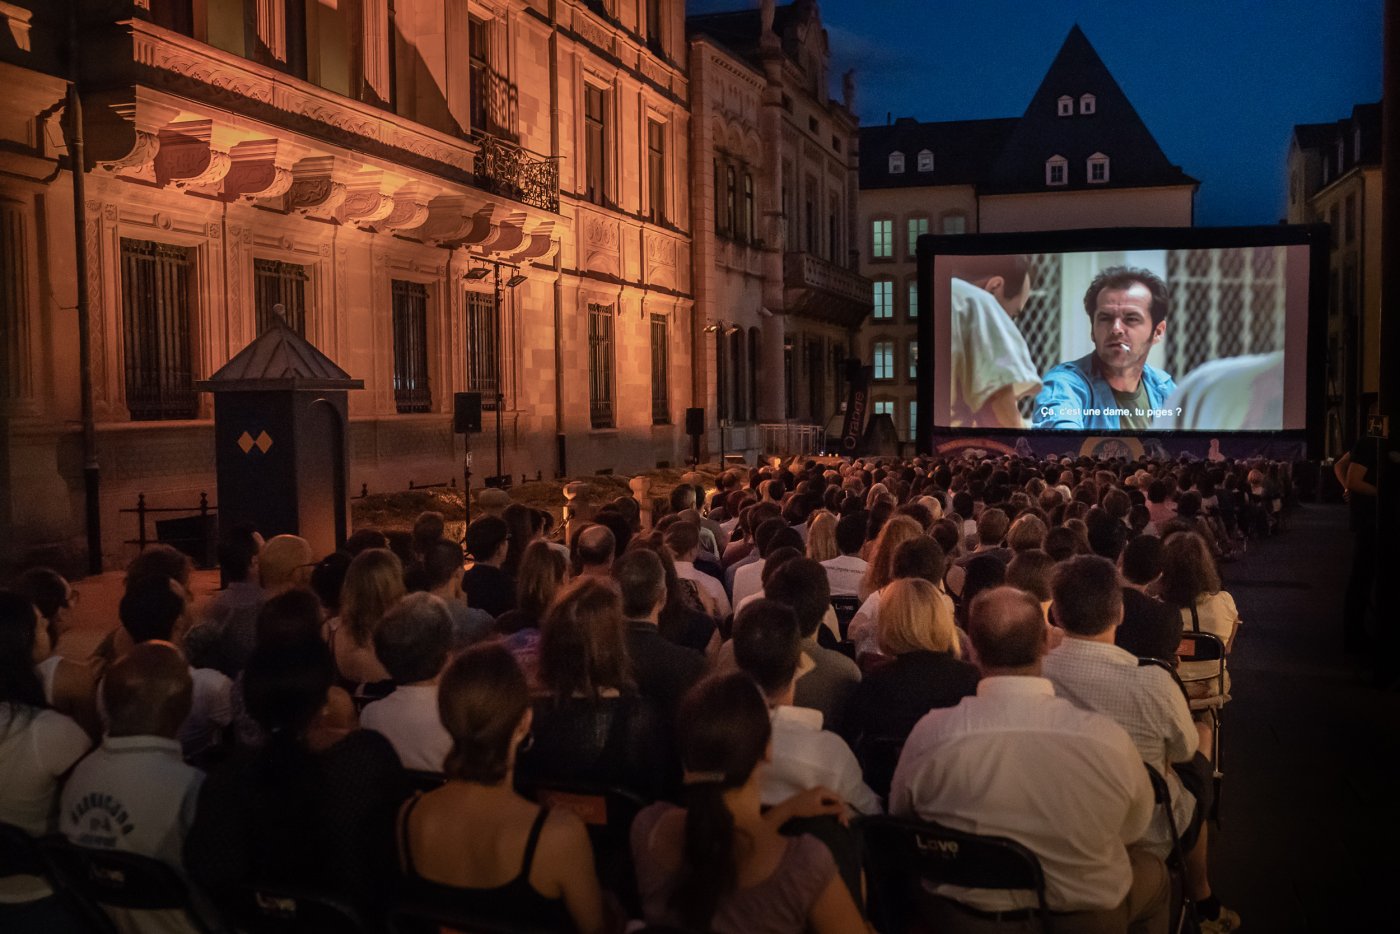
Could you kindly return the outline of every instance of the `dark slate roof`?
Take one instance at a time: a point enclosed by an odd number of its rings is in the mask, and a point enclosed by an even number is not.
[[[303,390],[343,390],[363,388],[363,380],[353,378],[311,344],[280,320],[250,343],[208,379],[195,384],[199,391],[260,391],[284,389]]]
[[[1359,165],[1379,165],[1382,155],[1382,104],[1377,102],[1354,105],[1351,116],[1334,122],[1295,125],[1293,131],[1294,139],[1299,149],[1317,152],[1325,166],[1323,176],[1329,183]],[[1355,144],[1358,130],[1361,143],[1359,154]]]
[[[1336,123],[1315,123],[1294,125],[1294,137],[1299,148],[1305,150],[1320,148],[1335,136],[1336,129]]]
[[[1070,31],[1035,95],[985,178],[984,192],[1046,191],[1045,165],[1050,156],[1061,155],[1068,161],[1068,183],[1050,190],[1073,190],[1196,184],[1196,180],[1171,163],[1077,24]],[[1108,183],[1090,184],[1087,179],[1087,158],[1099,151],[1110,158]],[[1074,115],[1058,117],[1057,100],[1066,94],[1075,100]],[[1096,96],[1094,114],[1079,114],[1079,99],[1085,92]]]
[[[901,118],[892,125],[861,127],[859,173],[861,189],[873,189],[938,185],[976,185],[1000,152],[1019,118],[1009,118],[921,123],[908,118]],[[889,174],[887,157],[896,150],[905,155],[905,171],[901,174]],[[917,154],[926,149],[934,154],[934,171],[918,172]]]

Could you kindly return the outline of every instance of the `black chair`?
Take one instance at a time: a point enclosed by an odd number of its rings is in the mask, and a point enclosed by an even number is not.
[[[1188,690],[1188,705],[1193,712],[1204,712],[1210,719],[1212,730],[1211,762],[1213,767],[1214,798],[1210,818],[1220,827],[1221,793],[1224,774],[1222,758],[1222,711],[1229,699],[1226,684],[1226,650],[1223,640],[1215,634],[1201,631],[1183,631],[1177,651],[1178,662],[1215,662],[1210,675],[1201,678],[1181,679]],[[1206,684],[1210,691],[1203,696],[1192,696],[1189,685]]]
[[[892,779],[907,736],[861,736],[857,741],[853,750],[860,765],[867,785],[884,799],[888,800]]]
[[[226,907],[241,932],[248,934],[367,934],[374,929],[357,910],[334,895],[280,884],[256,884],[244,888],[237,894],[235,903]]]
[[[831,604],[836,615],[839,629],[842,640],[846,640],[850,623],[860,608],[861,602],[858,597],[847,595],[832,595]]]
[[[106,921],[105,930],[115,930],[105,909],[183,911],[195,930],[207,933],[213,930],[192,901],[187,885],[174,869],[157,859],[126,852],[76,846],[60,835],[51,835],[38,842],[49,876],[70,896],[77,900],[95,922]]]
[[[1048,911],[1043,874],[1037,858],[1027,847],[1007,838],[961,832],[933,823],[889,817],[864,818],[858,823],[868,874],[870,908],[868,915],[882,934],[904,934],[916,915],[917,898],[922,883],[955,885],[960,887],[1032,892],[1037,907],[1003,914],[1009,921],[1019,915],[1037,919],[1042,930],[1047,930]]]
[[[1189,694],[1176,669],[1175,665],[1171,662],[1163,659],[1150,657],[1138,657],[1138,667],[1160,667],[1169,673],[1189,705],[1191,700]]]
[[[582,820],[587,830],[593,850],[595,865],[602,888],[613,893],[631,917],[641,917],[640,896],[637,889],[630,839],[631,826],[638,812],[651,803],[633,792],[619,787],[549,781],[536,783],[522,792],[544,807],[569,809]]]
[[[1171,852],[1167,863],[1172,879],[1172,886],[1175,897],[1173,902],[1170,929],[1178,934],[1194,934],[1200,930],[1193,900],[1187,887],[1185,877],[1185,855],[1181,847],[1179,829],[1176,824],[1169,788],[1164,776],[1149,764],[1144,763],[1153,789],[1155,802],[1165,814],[1170,834]]]

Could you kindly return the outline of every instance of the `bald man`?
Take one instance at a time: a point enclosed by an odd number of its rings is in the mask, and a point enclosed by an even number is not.
[[[616,535],[604,524],[591,524],[584,527],[578,534],[575,540],[576,566],[579,576],[609,577],[616,550]]]
[[[1036,854],[1045,874],[1048,906],[1058,917],[1055,927],[1080,932],[1166,932],[1169,888],[1165,865],[1153,854],[1128,847],[1143,836],[1154,813],[1154,796],[1144,765],[1127,731],[1105,716],[1080,709],[1055,695],[1052,684],[1040,675],[1047,640],[1043,612],[1035,596],[1004,586],[979,594],[970,607],[969,630],[983,673],[976,696],[963,699],[956,707],[931,711],[913,728],[892,779],[890,813],[934,821],[955,829],[1015,839]],[[1025,893],[943,887],[928,899],[929,926],[975,932],[1001,929],[975,912],[1015,911],[1035,906]]]
[[[137,645],[106,671],[102,689],[109,729],[100,747],[78,764],[65,787],[60,807],[60,831],[72,842],[84,847],[119,850],[156,858],[182,873],[183,842],[194,817],[196,801],[203,773],[183,761],[178,733],[192,706],[192,678],[182,654],[171,643],[152,640]],[[123,930],[192,930],[185,918],[170,918],[168,912],[154,913],[120,909],[125,916],[117,922]]]

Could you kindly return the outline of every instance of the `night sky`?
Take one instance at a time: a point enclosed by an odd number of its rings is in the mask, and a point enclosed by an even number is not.
[[[832,47],[832,96],[839,97],[840,73],[856,68],[857,110],[865,124],[884,124],[887,115],[930,121],[1020,116],[1073,24],[1079,24],[1169,158],[1201,182],[1195,205],[1198,225],[1273,224],[1285,215],[1285,166],[1292,125],[1349,117],[1353,104],[1380,100],[1383,0],[1178,0],[1172,2],[1064,0],[821,0],[820,10]],[[697,13],[757,7],[757,0],[687,0],[687,11]]]

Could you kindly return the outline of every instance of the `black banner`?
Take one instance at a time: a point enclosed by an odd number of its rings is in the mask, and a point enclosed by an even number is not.
[[[869,386],[872,373],[872,368],[866,366],[854,365],[848,367],[847,374],[849,392],[841,438],[839,454],[843,456],[856,456],[859,452],[860,442],[869,404]]]

